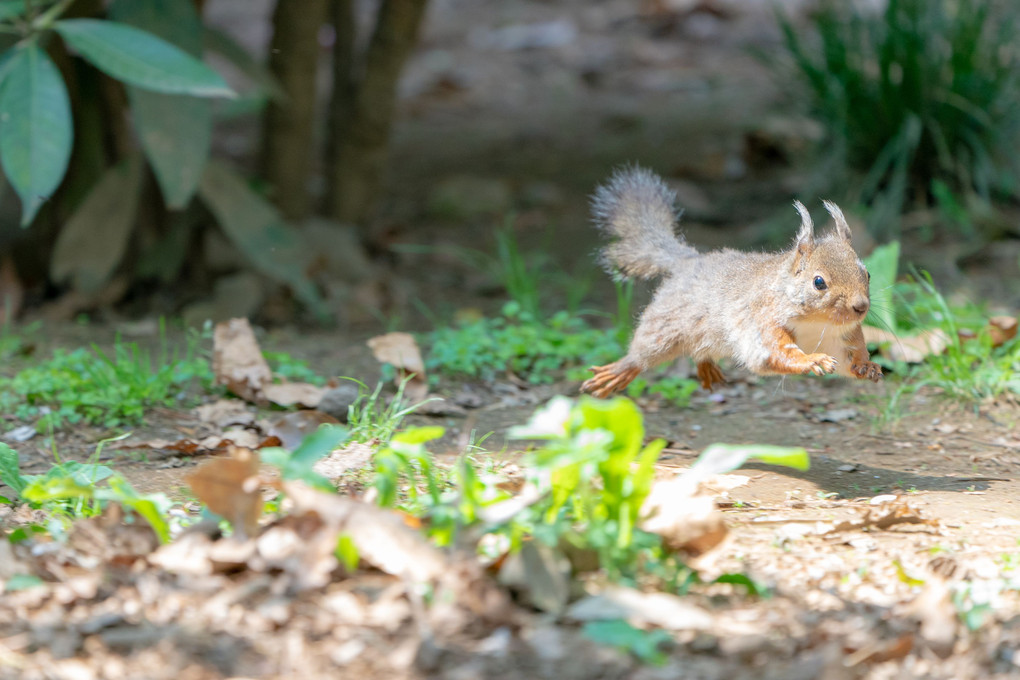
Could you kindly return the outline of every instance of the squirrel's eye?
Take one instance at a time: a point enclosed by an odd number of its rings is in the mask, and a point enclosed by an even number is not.
[[[869,283],[871,279],[871,277],[870,272],[868,271],[866,271],[867,276]]]
[[[823,277],[819,276],[816,276],[813,281],[814,288],[820,291],[826,289],[827,285]]]

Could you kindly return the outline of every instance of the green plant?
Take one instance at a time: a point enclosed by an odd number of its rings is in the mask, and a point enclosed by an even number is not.
[[[21,501],[46,511],[58,522],[65,522],[71,519],[98,515],[108,502],[117,502],[126,509],[133,511],[150,524],[162,543],[170,540],[170,527],[167,512],[172,505],[164,494],[140,494],[121,476],[108,467],[96,463],[104,445],[114,439],[99,441],[91,460],[85,463],[58,460],[43,475],[21,475],[17,452],[5,444],[0,444],[0,480],[15,491]]]
[[[326,379],[314,372],[310,367],[307,361],[295,358],[285,352],[279,352],[263,351],[263,355],[269,364],[273,374],[289,381],[299,381],[321,386],[326,384]]]
[[[189,338],[183,357],[178,358],[178,351],[170,352],[164,335],[161,341],[159,355],[156,361],[135,343],[116,341],[110,355],[94,345],[89,349],[80,348],[69,352],[61,349],[55,350],[52,358],[24,369],[11,378],[0,377],[0,408],[24,420],[37,419],[36,426],[43,429],[83,421],[108,427],[138,422],[149,407],[170,406],[183,398],[187,387],[196,382],[211,386],[212,376],[208,361],[198,355],[195,337]]]
[[[586,376],[586,365],[607,362],[623,354],[623,348],[613,330],[593,329],[581,318],[562,311],[543,321],[525,311],[514,301],[503,306],[502,316],[489,319],[485,318],[434,331],[428,335],[426,341],[429,348],[426,363],[428,370],[491,379],[508,369],[534,383],[548,383],[554,381],[562,369],[569,367],[580,370],[567,372],[570,379]]]
[[[655,377],[647,378],[639,376],[628,387],[626,391],[629,397],[636,398],[646,393],[656,395],[679,408],[684,408],[689,405],[691,397],[701,384],[697,380],[672,376]]]
[[[582,629],[583,635],[600,644],[615,647],[631,654],[640,661],[654,665],[663,665],[669,657],[662,651],[662,647],[672,643],[674,639],[665,631],[660,629],[644,630],[635,627],[620,619],[604,620],[585,623]]]
[[[788,18],[780,14],[780,26],[797,73],[806,85],[814,113],[827,127],[831,166],[824,173],[833,186],[845,185],[849,175],[856,173],[857,198],[876,207],[873,221],[892,218],[909,201],[951,208],[957,194],[976,194],[986,201],[998,195],[1017,197],[1017,166],[1011,153],[1020,127],[1020,96],[1015,10],[1010,4],[979,0],[890,0],[883,11],[869,11],[857,5],[827,0],[812,18],[821,43],[809,46]]]
[[[0,157],[5,174],[22,200],[22,226],[30,225],[42,204],[60,185],[68,165],[73,145],[73,123],[69,96],[61,74],[43,47],[55,32],[84,59],[107,75],[143,92],[210,97],[232,96],[232,92],[220,76],[185,51],[154,35],[126,23],[83,18],[62,19],[74,0],[7,2],[0,13],[0,30],[19,36],[20,40],[2,55],[3,65],[0,69]],[[156,177],[166,189],[175,190],[160,158],[155,154]],[[143,126],[152,119],[142,115]]]
[[[404,417],[413,412],[432,399],[409,405],[404,403],[404,393],[409,377],[401,382],[394,397],[387,403],[381,396],[383,382],[378,383],[372,392],[362,381],[351,378],[345,378],[359,385],[359,393],[357,398],[348,408],[348,423],[351,441],[358,443],[370,442],[383,443],[388,442],[396,431]]]

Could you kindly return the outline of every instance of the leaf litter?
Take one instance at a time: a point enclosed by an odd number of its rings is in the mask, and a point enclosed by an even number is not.
[[[464,677],[465,668],[481,677],[660,677],[778,677],[992,677],[1020,666],[989,651],[1017,644],[1015,631],[985,622],[983,642],[969,635],[965,617],[996,616],[967,584],[993,589],[1004,614],[1017,606],[1007,569],[995,563],[978,573],[964,541],[952,560],[930,558],[927,551],[955,535],[895,493],[874,502],[818,499],[791,503],[782,518],[734,505],[730,494],[753,483],[753,476],[722,473],[761,451],[748,447],[710,449],[686,474],[671,463],[659,466],[643,527],[654,531],[696,571],[693,583],[674,592],[602,583],[579,556],[534,543],[496,566],[456,549],[438,549],[401,513],[378,507],[363,497],[325,493],[307,482],[287,479],[260,461],[260,449],[281,443],[291,450],[319,427],[336,424],[315,410],[300,410],[272,419],[259,418],[251,402],[231,398],[195,410],[197,425],[221,440],[206,450],[227,451],[189,474],[191,493],[234,526],[232,534],[209,520],[175,528],[175,539],[162,547],[147,524],[112,503],[100,517],[75,523],[66,543],[36,539],[2,543],[0,562],[6,587],[0,605],[16,614],[0,625],[0,677]],[[331,450],[314,468],[324,478],[335,479],[372,464],[373,445],[348,445]],[[506,483],[512,497],[486,509],[484,517],[497,524],[537,501],[528,484]],[[594,641],[624,634],[635,644],[622,652]],[[257,442],[244,445],[228,438],[230,428],[257,435]],[[641,649],[664,668],[645,667],[634,657]],[[280,503],[281,515],[260,512],[266,500]],[[1001,525],[1004,538],[1016,529]]]

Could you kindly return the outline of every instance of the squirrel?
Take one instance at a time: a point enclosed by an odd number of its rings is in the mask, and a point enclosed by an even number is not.
[[[811,215],[800,201],[793,202],[802,222],[792,248],[778,253],[743,252],[727,248],[700,253],[676,232],[679,215],[675,195],[657,175],[638,166],[617,170],[608,182],[599,187],[591,200],[595,224],[613,240],[601,253],[602,262],[617,278],[662,278],[661,284],[641,315],[625,357],[612,363],[590,368],[594,375],[582,384],[581,391],[603,399],[626,387],[640,372],[681,356],[690,356],[696,363],[698,376],[705,390],[726,380],[715,360],[729,358],[758,375],[834,373],[878,382],[883,370],[870,360],[861,326],[870,306],[868,271],[852,247],[850,228],[840,208],[828,200],[823,204],[835,222],[834,229],[816,239]]]

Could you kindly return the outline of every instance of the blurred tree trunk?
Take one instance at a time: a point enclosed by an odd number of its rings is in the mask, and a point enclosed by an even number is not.
[[[334,90],[331,107],[329,157],[327,161],[329,189],[328,212],[334,219],[363,226],[371,216],[379,188],[395,107],[398,80],[404,65],[414,46],[428,0],[383,0],[379,10],[374,31],[359,70],[354,52],[355,32],[352,0],[333,0],[335,25],[337,37],[334,54]]]
[[[277,0],[273,18],[274,29],[269,58],[269,68],[281,85],[286,97],[284,101],[271,101],[265,115],[261,164],[262,174],[269,184],[272,198],[286,218],[296,220],[306,217],[309,209],[308,179],[312,168],[312,146],[316,108],[316,78],[319,55],[318,33],[327,16],[329,0]]]

